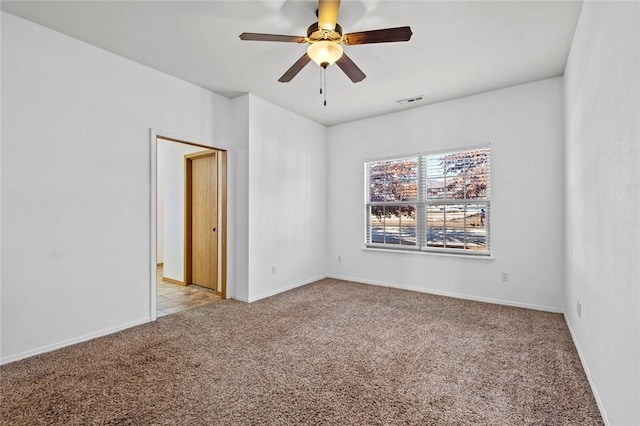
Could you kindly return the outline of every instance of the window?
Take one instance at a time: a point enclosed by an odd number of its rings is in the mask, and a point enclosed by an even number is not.
[[[459,151],[413,156],[375,161],[365,163],[366,221],[366,246],[371,247],[484,255],[489,255],[490,169],[490,148],[483,147]]]

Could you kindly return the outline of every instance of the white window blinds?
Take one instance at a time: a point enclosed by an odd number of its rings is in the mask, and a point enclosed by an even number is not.
[[[483,255],[489,255],[490,191],[490,147],[463,150],[365,162],[365,215],[366,221],[365,240],[366,246],[412,250],[435,251]]]

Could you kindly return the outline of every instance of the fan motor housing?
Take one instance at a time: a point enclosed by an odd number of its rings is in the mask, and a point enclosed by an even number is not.
[[[334,30],[330,31],[324,30],[319,28],[318,21],[308,27],[307,34],[308,39],[312,42],[323,40],[326,40],[338,42],[342,40],[342,30],[341,26],[336,23]]]

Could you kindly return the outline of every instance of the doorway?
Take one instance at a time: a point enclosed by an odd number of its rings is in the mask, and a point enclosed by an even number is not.
[[[161,135],[152,130],[152,176],[151,180],[152,198],[152,230],[151,255],[152,259],[151,296],[151,320],[160,316],[226,298],[226,189],[227,184],[226,167],[227,154],[224,150],[178,138]],[[208,234],[203,234],[205,223]]]

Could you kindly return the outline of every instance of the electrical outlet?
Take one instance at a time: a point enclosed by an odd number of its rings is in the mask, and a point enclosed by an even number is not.
[[[502,281],[507,282],[510,280],[510,277],[508,272],[503,271],[501,274],[501,277]]]
[[[338,255],[337,258],[338,263],[342,263],[342,256],[340,255]]]
[[[276,272],[276,265],[272,265],[272,274],[275,274]]]
[[[577,300],[576,306],[576,310],[578,318],[581,318],[581,303],[578,301]]]

